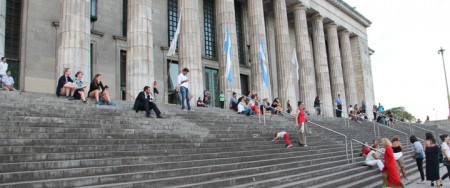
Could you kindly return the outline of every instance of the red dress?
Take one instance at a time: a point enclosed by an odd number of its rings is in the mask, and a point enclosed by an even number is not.
[[[384,167],[382,171],[385,172],[387,172],[387,181],[386,183],[387,187],[402,187],[402,183],[400,178],[394,157],[393,150],[391,146],[386,146],[386,149],[384,155]]]

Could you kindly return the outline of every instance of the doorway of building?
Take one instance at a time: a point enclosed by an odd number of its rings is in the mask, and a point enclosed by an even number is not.
[[[168,70],[167,91],[168,103],[171,104],[180,104],[180,97],[181,97],[175,90],[178,85],[177,81],[179,72],[178,61],[168,60]],[[177,97],[178,94],[178,99]]]
[[[209,91],[211,96],[211,102],[210,106],[213,107],[218,107],[220,106],[219,99],[220,91],[220,87],[218,71],[217,69],[207,68],[205,68],[205,80],[204,78],[205,84],[205,90]]]
[[[241,86],[241,91],[242,93],[240,94],[247,95],[248,95],[250,91],[249,86],[249,77],[250,76],[246,75],[241,74],[240,76]]]
[[[126,100],[127,96],[126,89],[126,52],[125,50],[121,50],[120,53],[120,86],[121,100]]]

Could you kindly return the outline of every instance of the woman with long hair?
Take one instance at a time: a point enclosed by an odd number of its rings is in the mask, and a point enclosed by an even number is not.
[[[403,151],[403,146],[401,142],[400,141],[398,136],[394,136],[391,141],[392,143],[392,147],[394,154],[394,158],[396,161],[401,170],[403,177],[406,183],[409,183],[410,181],[407,177],[405,163],[404,164]]]
[[[439,149],[436,144],[436,141],[433,135],[433,134],[429,132],[425,134],[425,140],[424,149],[426,157],[426,177],[427,181],[431,181],[431,186],[433,186],[436,181],[439,188],[441,184],[439,170],[439,159],[438,152],[439,154]]]
[[[425,180],[423,168],[423,161],[425,157],[425,154],[423,146],[416,137],[417,136],[413,135],[410,137],[410,141],[412,145],[413,143],[413,158],[416,160],[416,164],[418,168],[418,170],[420,174],[421,180],[418,184],[424,184],[425,182]]]
[[[103,103],[99,100],[101,99],[105,101],[106,101],[107,105],[112,104],[111,101],[109,94],[107,91],[107,89],[108,87],[103,85],[102,81],[101,83],[101,78],[102,78],[100,74],[96,74],[92,81],[90,85],[89,93],[89,97],[94,98],[95,98],[97,106]]]
[[[394,157],[394,153],[392,148],[392,144],[390,140],[386,138],[382,138],[382,144],[384,148],[385,146],[384,161],[384,167],[382,171],[383,173],[383,179],[385,180],[384,185],[386,187],[404,187],[402,183],[396,166],[396,162]]]
[[[87,103],[86,97],[87,91],[87,86],[82,80],[83,74],[84,76],[83,72],[79,71],[75,74],[75,78],[74,83],[77,85],[78,89],[77,87],[76,91],[73,98],[80,99],[82,102]]]

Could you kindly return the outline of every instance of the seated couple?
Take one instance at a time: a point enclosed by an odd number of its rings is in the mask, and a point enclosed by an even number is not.
[[[107,90],[109,86],[103,84],[101,81],[101,75],[97,74],[92,81],[89,88],[89,92],[87,92],[87,86],[82,80],[83,76],[83,72],[79,71],[75,74],[75,78],[73,80],[70,76],[70,71],[69,67],[64,69],[64,74],[59,78],[58,83],[56,90],[56,94],[59,98],[59,96],[64,96],[70,100],[79,99],[85,103],[87,103],[87,96],[92,97],[90,98],[95,98],[97,105],[103,104],[112,105],[116,105],[112,102]]]
[[[139,93],[135,101],[133,109],[134,111],[135,109],[136,113],[139,111],[144,111],[146,112],[146,116],[147,118],[151,118],[150,114],[150,110],[152,110],[153,109],[157,116],[157,118],[163,118],[161,115],[161,113],[155,103],[154,97],[153,96],[150,90],[150,88],[149,86],[145,86],[143,91]]]

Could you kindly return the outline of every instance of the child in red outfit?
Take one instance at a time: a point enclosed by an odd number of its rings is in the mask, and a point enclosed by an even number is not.
[[[285,145],[286,143],[286,148],[288,148],[292,147],[291,141],[290,141],[288,133],[285,131],[280,131],[282,132],[278,132],[274,134],[274,138],[275,137],[272,141],[275,141],[279,139],[284,139]]]

